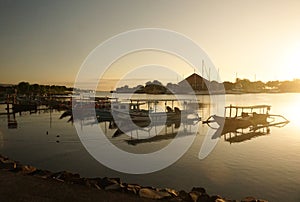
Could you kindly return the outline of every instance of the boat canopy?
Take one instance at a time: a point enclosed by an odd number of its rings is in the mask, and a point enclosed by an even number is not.
[[[269,105],[260,105],[246,106],[235,106],[231,105],[224,108],[227,109],[231,108],[238,109],[258,109],[267,108],[267,110],[270,110],[271,106]]]
[[[262,105],[244,106],[235,106],[231,105],[226,107],[225,108],[225,117],[227,117],[226,115],[228,114],[230,118],[235,117],[237,117],[239,113],[241,113],[240,116],[241,116],[245,115],[244,111],[248,111],[248,113],[254,113],[255,111],[260,113],[267,114],[270,110],[271,106],[269,105]],[[229,110],[229,114],[228,112]],[[232,116],[233,115],[235,116]]]

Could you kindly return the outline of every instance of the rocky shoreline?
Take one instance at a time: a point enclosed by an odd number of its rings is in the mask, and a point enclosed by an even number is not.
[[[21,163],[12,160],[7,157],[0,155],[0,170],[4,170],[23,175],[35,177],[40,178],[47,180],[54,180],[62,183],[79,185],[103,191],[112,192],[115,194],[121,193],[126,194],[137,197],[141,199],[147,199],[168,201],[197,202],[236,202],[240,200],[233,200],[224,198],[218,195],[209,195],[204,188],[198,187],[194,187],[190,192],[182,191],[184,190],[178,191],[173,189],[167,188],[158,188],[146,186],[142,186],[137,184],[128,184],[121,181],[120,178],[86,178],[82,177],[78,174],[73,173],[65,171],[57,172],[55,173],[50,171],[44,170],[39,169],[29,165],[22,165]],[[244,202],[268,202],[265,200],[257,199],[253,197],[247,197],[239,201]],[[106,202],[110,200],[105,199]]]

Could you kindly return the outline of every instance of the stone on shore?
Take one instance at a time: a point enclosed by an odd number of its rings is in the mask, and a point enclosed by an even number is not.
[[[4,161],[0,160],[0,169],[9,170],[11,170],[15,169],[17,165],[16,162],[15,162],[8,160],[2,160]]]
[[[99,178],[80,178],[76,181],[73,181],[73,183],[78,184],[85,185],[89,187],[93,187],[99,190],[101,190],[101,188],[99,184],[99,182],[103,179]]]
[[[38,169],[32,166],[26,165],[17,164],[15,169],[12,171],[24,174],[30,174],[36,171]]]
[[[33,172],[29,173],[29,175],[37,176],[45,179],[48,178],[50,178],[53,173],[49,171],[45,170],[37,169]]]
[[[137,195],[138,194],[140,189],[141,189],[141,186],[136,184],[124,184],[126,183],[122,184],[125,186],[125,191],[128,191],[126,192],[131,193]]]
[[[170,194],[166,192],[158,191],[148,188],[141,188],[139,191],[139,196],[142,197],[152,199],[161,199],[170,198],[171,196]]]
[[[257,199],[253,197],[247,197],[242,200],[240,201],[243,202],[268,202],[268,201],[260,199]]]
[[[177,197],[179,194],[176,190],[168,188],[164,188],[166,189],[163,189],[163,191],[167,192],[174,197]]]
[[[62,172],[58,172],[51,175],[52,178],[58,180],[58,181],[62,181],[65,182],[63,181],[71,182],[75,179],[79,179],[80,177],[80,175],[78,174],[74,174],[67,171],[60,171]]]
[[[201,187],[193,187],[191,191],[188,193],[184,191],[177,191],[173,189],[167,188],[161,189],[153,187],[143,187],[137,184],[129,184],[121,182],[120,178],[110,178],[106,177],[102,178],[82,178],[79,174],[63,171],[55,173],[45,170],[38,169],[32,166],[27,165],[23,165],[4,156],[0,156],[0,170],[7,170],[12,172],[16,172],[24,175],[28,175],[35,176],[47,179],[53,179],[62,182],[81,185],[98,189],[99,190],[104,190],[121,192],[125,192],[129,194],[133,194],[143,198],[160,200],[160,199],[177,202],[177,201],[188,202],[238,202],[235,200],[229,200],[217,195],[211,196],[207,194],[205,189]],[[267,202],[269,201],[253,198],[255,197],[247,197],[240,201],[243,202]]]
[[[190,195],[188,195],[190,194],[183,190],[179,191],[178,194],[179,198],[180,198],[184,201],[192,201],[192,199]]]
[[[103,189],[104,189],[109,186],[116,184],[119,184],[117,185],[121,184],[120,178],[108,178],[106,177],[104,178],[100,180],[99,179],[98,185]]]
[[[105,190],[117,191],[121,191],[123,187],[121,184],[113,184],[111,185],[107,186],[106,185]]]
[[[206,193],[206,190],[204,188],[200,187],[193,187],[191,191],[198,192],[202,194],[202,193]]]
[[[207,194],[205,189],[201,187],[193,187],[190,193],[189,194],[193,202],[210,202],[210,198],[208,194]]]

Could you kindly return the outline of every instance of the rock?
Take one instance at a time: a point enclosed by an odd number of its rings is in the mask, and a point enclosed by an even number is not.
[[[127,187],[130,188],[134,188],[138,190],[141,189],[141,186],[137,184],[128,184]]]
[[[51,178],[49,177],[53,174],[51,172],[46,170],[37,169],[33,172],[29,173],[29,175],[32,175],[40,177],[46,179],[47,178]]]
[[[120,178],[109,178],[105,177],[105,178],[99,180],[98,185],[103,189],[104,189],[108,186],[112,185],[117,184],[119,185],[121,181],[120,182]]]
[[[199,197],[200,196],[198,192],[195,192],[193,191],[189,193],[189,195],[191,198],[193,202],[197,202],[197,201]]]
[[[136,189],[134,188],[132,188],[126,187],[126,192],[131,193],[136,195],[138,193]]]
[[[30,174],[36,171],[37,169],[35,167],[27,165],[23,165],[17,164],[16,168],[12,171],[17,172],[24,174]]]
[[[207,194],[205,189],[201,187],[193,187],[190,193],[189,194],[192,199],[192,201],[197,202],[205,202],[210,200],[210,198]]]
[[[113,184],[108,186],[107,187],[106,185],[105,190],[118,191],[122,190],[122,186],[119,184]]]
[[[178,196],[184,201],[193,201],[190,195],[188,194],[190,193],[188,193],[183,190],[182,190],[178,192]]]
[[[242,200],[240,201],[243,202],[257,202],[257,200],[253,197],[247,197]]]
[[[197,191],[191,191],[189,194],[192,200],[192,201],[197,202],[211,202],[210,198],[208,194],[201,192],[203,193],[201,193]]]
[[[140,189],[141,189],[141,186],[136,184],[128,184],[124,187],[126,187],[126,191],[130,193],[137,194],[138,194]]]
[[[197,202],[211,202],[210,199],[209,195],[205,193],[201,194],[198,198]]]
[[[67,171],[60,171],[62,172],[55,173],[51,175],[51,177],[57,180],[61,181],[65,181],[70,182],[74,181],[75,178],[76,180],[80,178],[80,175],[78,174],[74,174]]]
[[[85,185],[91,187],[93,187],[97,189],[101,190],[101,186],[100,188],[99,182],[103,179],[99,178],[79,178],[82,179],[77,182],[75,182],[73,183]]]
[[[17,163],[13,161],[7,160],[9,159],[5,160],[4,159],[0,161],[0,169],[11,170],[15,169],[17,167]]]
[[[214,202],[227,202],[223,199],[215,199],[217,200],[213,201]]]
[[[165,188],[163,191],[167,192],[173,196],[176,197],[178,196],[178,192],[176,190],[168,188]]]
[[[3,162],[9,160],[8,157],[0,155],[0,162]]]
[[[198,192],[202,194],[202,193],[206,193],[206,190],[204,188],[200,187],[193,187],[191,191],[194,192]]]
[[[109,178],[110,181],[116,184],[121,184],[121,182],[120,178]]]
[[[217,195],[212,196],[210,198],[211,202],[226,202],[226,200],[224,200],[221,196]]]
[[[152,199],[161,199],[170,198],[171,196],[170,194],[166,192],[158,191],[148,188],[141,188],[139,192],[139,196],[142,197]]]

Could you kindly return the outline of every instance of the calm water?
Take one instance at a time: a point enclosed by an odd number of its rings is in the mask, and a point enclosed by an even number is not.
[[[284,115],[291,122],[282,128],[270,127],[270,134],[264,135],[239,143],[230,143],[222,136],[214,150],[203,160],[198,159],[199,150],[209,126],[200,124],[196,138],[192,146],[181,159],[172,165],[160,171],[144,175],[133,175],[116,172],[100,164],[90,156],[81,143],[78,137],[74,126],[65,119],[58,119],[63,112],[42,112],[35,114],[24,113],[16,116],[18,129],[7,129],[7,116],[0,116],[0,153],[8,156],[23,163],[54,171],[67,170],[79,173],[83,176],[90,177],[100,176],[119,177],[125,182],[162,187],[169,187],[188,191],[194,186],[201,186],[206,188],[209,194],[218,194],[228,198],[240,199],[249,195],[273,201],[300,201],[300,98],[300,94],[261,94],[249,95],[226,95],[226,104],[246,105],[267,104],[272,106],[271,113]],[[110,138],[114,131],[108,129],[108,125],[101,123],[102,129],[106,128],[107,136],[114,144],[125,150],[133,152],[142,153],[161,148],[171,141],[165,140],[133,146],[124,142],[125,136],[114,139]],[[208,106],[198,113],[205,119],[209,117],[212,106]],[[210,99],[206,96],[197,96],[201,102],[208,103]],[[0,111],[3,111],[5,106],[2,105]],[[164,99],[169,96],[159,96]],[[87,125],[82,127],[91,127]]]

